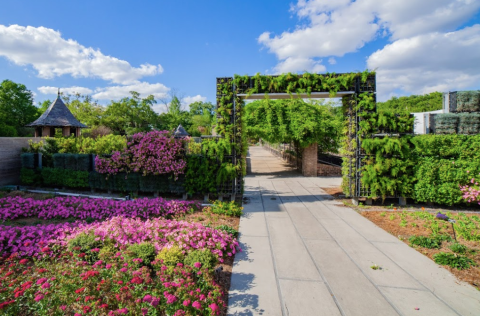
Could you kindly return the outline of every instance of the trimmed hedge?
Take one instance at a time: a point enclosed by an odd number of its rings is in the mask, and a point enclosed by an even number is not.
[[[22,168],[34,169],[35,167],[35,155],[38,155],[34,153],[22,153],[21,156],[21,164]]]

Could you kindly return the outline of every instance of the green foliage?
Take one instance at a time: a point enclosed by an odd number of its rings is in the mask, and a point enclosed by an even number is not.
[[[89,171],[78,171],[66,169],[50,168],[41,168],[41,177],[43,184],[50,186],[63,186],[73,188],[85,188],[89,187]]]
[[[103,245],[103,241],[98,239],[93,232],[87,233],[82,232],[72,239],[68,241],[68,249],[77,255],[85,253],[84,259],[89,262],[92,263],[98,260],[98,251],[90,251],[97,248],[100,249]]]
[[[417,181],[414,186],[414,197],[417,201],[424,202],[433,202],[448,205],[454,205],[462,202],[462,194],[459,185],[469,183],[473,175],[480,173],[480,161],[476,160],[471,160],[461,159],[457,160],[449,159],[441,159],[434,157],[421,157],[416,161],[415,174]]]
[[[466,246],[459,243],[454,243],[449,246],[449,247],[453,252],[461,254],[467,253],[466,252],[468,248]]]
[[[159,123],[158,115],[153,111],[152,107],[156,102],[153,95],[151,95],[146,98],[140,99],[140,94],[132,90],[131,97],[124,98],[117,102],[113,101],[107,108],[102,117],[101,124],[111,129],[115,134],[124,135],[128,134],[129,135],[139,132],[152,130],[152,126],[157,126]]]
[[[475,262],[471,259],[467,257],[459,255],[453,253],[449,253],[439,252],[441,253],[434,254],[433,257],[434,261],[438,264],[443,265],[447,265],[453,268],[455,268],[459,270],[462,270],[470,268],[471,266],[475,266]]]
[[[22,184],[27,185],[36,185],[40,183],[41,182],[41,178],[40,173],[36,170],[32,169],[22,168],[20,174],[20,179]]]
[[[22,153],[20,157],[21,158],[21,162],[22,168],[34,169],[35,167],[35,158],[36,154],[30,153]]]
[[[476,112],[480,111],[480,91],[460,91],[458,92],[457,93],[457,111],[462,112]]]
[[[212,206],[204,208],[204,212],[210,212],[216,214],[231,216],[240,217],[242,214],[243,207],[238,206],[234,201],[229,202],[225,202],[219,201],[218,200],[214,202]]]
[[[143,261],[143,265],[150,265],[151,262],[155,259],[156,251],[155,247],[150,243],[144,242],[143,243],[130,245],[127,249],[133,259],[138,258],[142,259]]]
[[[15,127],[13,126],[7,125],[3,123],[0,123],[0,137],[16,137],[17,135],[17,131]]]
[[[186,157],[187,164],[185,176],[185,189],[187,193],[192,194],[197,192],[203,194],[216,192],[216,173],[218,169],[218,163],[214,160],[201,156],[195,156],[191,155]]]
[[[24,126],[32,122],[39,117],[38,109],[33,104],[33,95],[31,91],[27,89],[25,85],[16,83],[10,80],[5,80],[0,83],[0,136],[30,136],[32,132],[24,129]],[[16,130],[13,134],[12,126]]]
[[[238,231],[231,227],[227,225],[220,225],[215,228],[218,230],[222,230],[230,234],[234,237],[237,237],[238,235]]]
[[[443,97],[441,92],[435,92],[425,95],[414,95],[405,97],[393,97],[389,100],[385,102],[377,102],[378,112],[385,112],[402,113],[407,112],[412,113],[433,111],[442,109],[443,101]]]
[[[192,252],[188,253],[186,257],[185,256],[184,264],[193,267],[195,266],[195,263],[201,263],[201,268],[206,268],[210,271],[213,271],[218,261],[217,256],[214,254],[208,249],[203,249],[205,250],[193,250]]]
[[[441,247],[442,242],[441,238],[438,238],[434,236],[427,237],[423,236],[413,236],[409,238],[410,245],[415,246],[413,245],[431,249],[437,248],[437,249]]]
[[[180,263],[184,262],[185,256],[182,251],[178,246],[173,246],[169,248],[164,247],[161,250],[158,254],[155,259],[159,261],[161,260],[162,261],[164,265],[174,267],[179,263]]]
[[[322,143],[325,151],[335,151],[338,146],[339,135],[338,130],[342,123],[337,121],[326,106],[308,103],[298,99],[284,100],[273,100],[265,99],[258,101],[252,102],[245,107],[245,120],[247,128],[246,131],[247,137],[254,138],[260,138],[272,143],[288,143],[295,141],[303,148],[315,143]]]

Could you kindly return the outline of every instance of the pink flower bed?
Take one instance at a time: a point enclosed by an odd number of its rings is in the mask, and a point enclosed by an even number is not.
[[[470,184],[464,185],[465,186],[460,185],[460,189],[462,193],[462,197],[466,202],[470,203],[477,202],[479,205],[480,203],[479,199],[480,200],[479,196],[480,194],[480,189],[478,185],[479,185],[475,178],[471,178]]]
[[[192,209],[198,209],[200,206],[198,202],[173,200],[167,200],[160,198],[151,199],[145,198],[127,201],[122,201],[103,199],[97,199],[77,197],[60,197],[43,200],[39,200],[17,196],[11,197],[0,198],[0,220],[10,220],[25,217],[37,217],[41,219],[67,218],[88,219],[100,220],[117,216],[148,218],[154,216],[162,216],[185,214]]]
[[[186,166],[186,161],[182,158],[183,146],[183,140],[173,138],[168,131],[152,131],[147,133],[140,133],[133,135],[132,141],[128,142],[126,151],[113,153],[111,158],[96,157],[95,162],[97,172],[104,174],[115,174],[121,172],[139,172],[145,175],[153,174],[156,175],[173,173],[176,179],[179,174],[183,174]]]
[[[109,239],[113,240],[119,245],[123,245],[146,242],[152,243],[158,251],[165,247],[170,247],[176,244],[187,252],[196,249],[208,249],[218,256],[221,263],[224,256],[232,256],[239,249],[237,240],[225,231],[217,230],[213,228],[206,227],[199,223],[191,223],[184,221],[166,220],[158,218],[151,219],[144,221],[139,219],[115,217],[104,222],[83,226],[76,229],[74,233],[67,237],[68,240],[83,232],[87,233],[92,232],[102,240]]]
[[[227,233],[223,231],[204,226],[198,223],[190,223],[183,221],[167,220],[156,218],[144,221],[138,218],[115,217],[105,221],[89,224],[79,221],[72,223],[54,224],[19,227],[0,225],[0,255],[17,253],[21,256],[36,256],[42,253],[45,247],[65,246],[68,241],[79,234],[92,232],[102,240],[108,238],[115,241],[119,246],[144,242],[151,242],[159,251],[163,248],[177,245],[187,252],[196,249],[208,249],[218,256],[221,263],[224,256],[231,256],[239,250],[237,240]]]

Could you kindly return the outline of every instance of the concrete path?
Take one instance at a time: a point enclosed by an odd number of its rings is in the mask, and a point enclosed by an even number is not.
[[[391,315],[480,315],[480,292],[469,285],[458,281],[453,275],[426,257],[375,225],[354,211],[333,200],[320,187],[339,186],[341,178],[304,178],[288,169],[282,161],[260,147],[251,147],[249,154],[252,174],[246,177],[246,197],[248,198],[240,224],[240,241],[243,252],[236,255],[229,298],[229,315],[273,315],[277,316],[344,315],[386,316]],[[382,270],[374,270],[369,267],[378,264]]]

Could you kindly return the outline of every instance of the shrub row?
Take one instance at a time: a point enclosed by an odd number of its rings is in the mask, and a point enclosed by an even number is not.
[[[78,171],[69,169],[51,168],[34,169],[22,168],[21,173],[21,181],[23,185],[50,186],[62,186],[72,188],[87,188],[125,192],[134,192],[138,191],[143,192],[176,193],[185,193],[183,176],[175,181],[172,176],[164,175],[151,175],[143,176],[137,173],[120,173],[108,176],[96,172]]]

